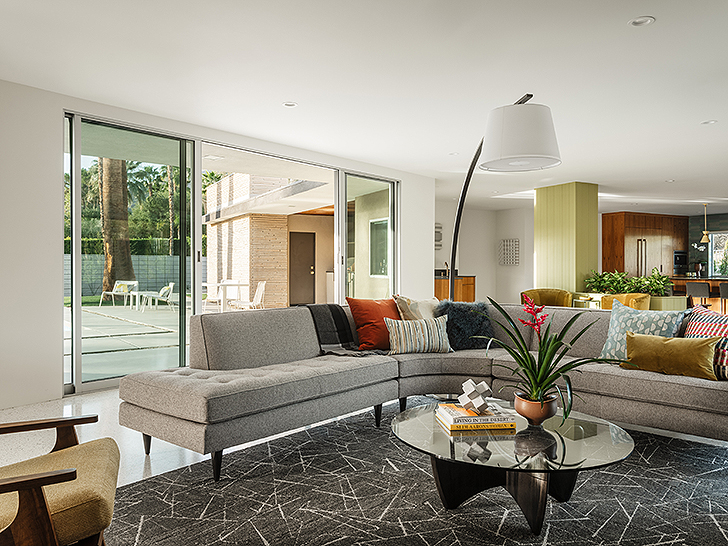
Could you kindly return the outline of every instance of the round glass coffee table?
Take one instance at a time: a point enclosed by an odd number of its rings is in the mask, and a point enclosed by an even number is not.
[[[633,439],[621,428],[604,420],[573,411],[562,426],[560,414],[544,422],[543,427],[529,427],[524,417],[516,416],[517,426],[515,431],[504,429],[478,430],[449,433],[439,425],[435,417],[437,403],[408,409],[396,416],[392,422],[392,431],[400,440],[417,450],[430,455],[434,477],[441,500],[446,509],[453,509],[471,497],[487,489],[502,485],[517,502],[528,522],[533,533],[540,534],[543,525],[548,494],[560,502],[568,501],[574,489],[579,471],[597,469],[622,461],[630,455],[634,447]],[[488,400],[507,408],[512,408],[512,403],[500,400]]]

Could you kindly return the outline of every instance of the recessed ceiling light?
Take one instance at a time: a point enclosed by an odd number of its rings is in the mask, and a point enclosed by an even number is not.
[[[215,155],[207,154],[209,155],[204,155],[203,158],[211,161],[215,161],[219,160],[224,159],[224,157]]]
[[[457,152],[451,152],[447,155],[453,156],[457,156],[460,154]]]
[[[701,122],[701,124],[706,125],[716,124],[718,121],[719,120],[712,119],[710,120],[708,120]]]
[[[497,190],[493,190],[492,192],[493,194],[497,194],[500,192]]]
[[[284,102],[283,105],[284,107],[289,108],[294,108],[298,106],[298,103],[290,101],[288,102]]]
[[[676,181],[673,179],[669,179],[664,181],[667,183],[673,183]]]
[[[640,16],[630,21],[629,24],[636,27],[640,27],[652,24],[656,21],[655,17],[651,16]]]

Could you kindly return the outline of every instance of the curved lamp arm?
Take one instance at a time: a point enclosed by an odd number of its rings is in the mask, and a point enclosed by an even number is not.
[[[476,151],[470,166],[460,194],[453,232],[453,238],[451,248],[451,258],[449,272],[449,297],[452,302],[455,298],[454,290],[455,276],[455,264],[460,225],[464,204],[473,173],[482,150],[484,139],[481,139],[480,143]]]

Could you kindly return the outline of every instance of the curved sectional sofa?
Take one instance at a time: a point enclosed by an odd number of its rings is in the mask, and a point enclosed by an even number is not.
[[[305,306],[192,316],[190,323],[190,367],[130,374],[120,381],[119,424],[143,433],[145,452],[149,455],[152,436],[203,454],[212,453],[214,480],[219,479],[224,449],[373,406],[376,423],[379,427],[382,404],[397,398],[403,410],[408,396],[431,393],[459,393],[465,379],[486,380],[497,395],[506,398],[512,396],[508,389],[498,390],[509,383],[511,372],[500,366],[513,361],[504,348],[472,349],[452,352],[354,356],[322,354],[311,313]],[[605,419],[728,440],[728,383],[628,369],[610,364],[589,364],[570,376],[577,395],[573,408]],[[573,346],[569,356],[599,356],[608,332],[610,311],[587,310],[574,326],[595,322],[588,332]],[[585,310],[555,307],[547,309],[555,328],[561,328],[574,314]],[[503,305],[512,318],[528,318],[520,305]],[[522,327],[520,332],[533,349],[537,343],[530,328]],[[494,324],[495,338],[506,344],[506,334]],[[345,307],[355,337],[356,333],[350,313]]]

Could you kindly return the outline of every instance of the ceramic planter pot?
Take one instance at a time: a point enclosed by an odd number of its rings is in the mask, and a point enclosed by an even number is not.
[[[532,401],[527,399],[525,393],[515,393],[514,408],[520,415],[527,419],[530,426],[541,426],[542,422],[556,414],[557,410],[557,399],[556,395],[552,395],[542,403],[538,401]]]

